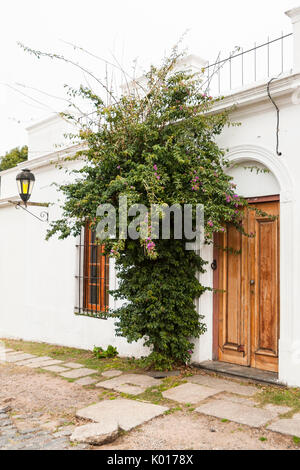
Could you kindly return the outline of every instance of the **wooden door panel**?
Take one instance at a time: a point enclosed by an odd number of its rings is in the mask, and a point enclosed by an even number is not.
[[[241,282],[236,282],[241,279],[241,268],[242,264],[241,255],[237,255],[233,253],[228,253],[227,258],[227,272],[225,277],[226,281],[225,290],[231,293],[231,295],[226,295],[226,319],[225,338],[225,343],[232,346],[237,347],[241,344],[240,338],[241,334],[240,328],[241,324],[241,305],[242,301],[241,296]],[[241,234],[229,226],[227,233],[227,246],[232,247],[233,249],[241,251]]]
[[[216,239],[219,246],[218,265],[218,286],[219,290],[217,303],[219,323],[218,344],[218,359],[225,362],[250,366],[266,370],[277,371],[278,367],[279,309],[279,218],[272,218],[257,214],[254,210],[250,210],[245,216],[244,225],[246,232],[256,234],[253,238],[243,236],[233,227],[228,225],[224,234],[219,234]],[[260,203],[256,202],[256,207],[270,215],[279,216],[279,202],[268,202]],[[234,254],[237,250],[241,254]]]
[[[219,346],[219,359],[226,362],[230,362],[242,365],[248,365],[248,339],[247,334],[248,312],[248,305],[247,294],[245,290],[245,277],[244,273],[247,269],[245,263],[247,264],[247,259],[242,257],[242,253],[247,247],[243,236],[233,226],[228,225],[223,236],[219,237],[221,244],[222,256],[220,269],[222,274],[220,278],[220,288],[223,292],[219,292],[220,311]]]
[[[251,293],[252,298],[251,303],[253,313],[252,330],[252,344],[251,365],[254,367],[274,371],[278,371],[278,349],[279,327],[279,218],[273,219],[266,217],[261,217],[253,213],[251,224],[256,235],[253,244],[254,250],[252,263],[255,283]],[[278,203],[265,203],[257,205],[258,208],[271,215],[279,216],[279,208]]]

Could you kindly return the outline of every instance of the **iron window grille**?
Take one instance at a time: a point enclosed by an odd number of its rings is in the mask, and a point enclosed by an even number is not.
[[[104,247],[96,243],[96,233],[90,229],[88,223],[82,232],[79,238],[79,244],[76,245],[78,250],[78,274],[76,275],[77,287],[77,300],[74,314],[99,318],[107,318],[106,314],[109,307],[109,258],[104,252]]]

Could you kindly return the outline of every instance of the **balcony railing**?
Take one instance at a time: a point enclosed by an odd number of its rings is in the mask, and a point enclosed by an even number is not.
[[[283,34],[279,37],[271,40],[269,37],[265,43],[257,45],[255,42],[253,47],[246,50],[242,48],[237,48],[227,57],[223,60],[219,55],[216,61],[212,64],[208,63],[204,70],[205,75],[204,84],[207,93],[214,96],[222,95],[231,91],[262,80],[279,76],[284,73],[292,69],[293,50],[292,37],[293,33]]]

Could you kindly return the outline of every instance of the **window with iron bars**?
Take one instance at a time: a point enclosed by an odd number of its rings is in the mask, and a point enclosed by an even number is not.
[[[89,224],[86,224],[84,231],[80,236],[79,243],[77,247],[79,251],[78,256],[78,275],[76,276],[78,288],[77,295],[77,305],[74,312],[79,315],[89,316],[99,318],[106,318],[105,314],[108,310],[109,304],[109,258],[104,252],[104,246],[97,244],[96,239],[96,233],[91,229]]]

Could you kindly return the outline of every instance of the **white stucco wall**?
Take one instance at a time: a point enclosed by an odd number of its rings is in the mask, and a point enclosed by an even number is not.
[[[124,339],[115,337],[113,319],[105,320],[74,315],[78,287],[76,279],[78,260],[77,241],[74,237],[63,241],[54,237],[46,242],[45,237],[48,224],[39,221],[11,204],[1,205],[0,214],[0,337],[11,337],[88,349],[92,349],[95,345],[106,347],[110,344],[117,347],[120,355],[141,357],[146,351],[141,342],[131,345]],[[55,202],[49,209],[30,206],[29,210],[37,215],[43,210],[48,210],[50,221],[56,219],[60,213],[56,188],[51,183],[64,181],[68,178],[65,172],[52,165],[43,165],[37,158],[33,164],[39,166],[34,169],[36,183],[31,200],[35,202]],[[16,196],[16,188],[15,177],[21,167],[1,173],[2,181],[1,199]],[[110,273],[110,287],[116,286],[113,262],[111,260]],[[110,306],[114,306],[114,300],[110,297]],[[20,167],[30,166],[30,162],[27,162]]]
[[[76,129],[70,122],[54,113],[53,115],[27,128],[28,134],[28,159],[32,160],[47,154],[70,147],[71,140],[69,134],[74,133]]]

